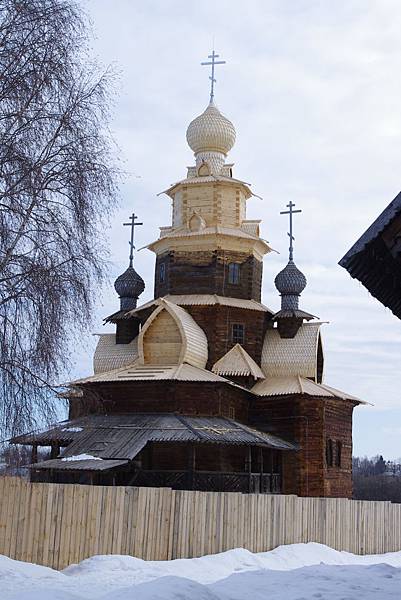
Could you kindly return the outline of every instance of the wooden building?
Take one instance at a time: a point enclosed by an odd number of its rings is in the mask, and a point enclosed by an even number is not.
[[[144,486],[166,486],[178,489],[298,494],[304,496],[352,496],[352,412],[360,400],[326,385],[323,381],[324,361],[320,321],[297,306],[306,281],[292,258],[274,280],[281,297],[281,311],[272,311],[261,302],[262,260],[272,250],[259,233],[259,221],[246,219],[247,202],[253,197],[250,185],[233,177],[233,165],[225,160],[235,141],[235,128],[211,100],[205,111],[188,126],[187,140],[195,156],[195,164],[189,167],[186,177],[165,191],[172,202],[172,224],[161,228],[159,238],[147,247],[156,254],[153,301],[136,306],[145,284],[131,264],[114,284],[121,300],[120,309],[105,320],[115,325],[115,333],[100,334],[94,357],[94,374],[72,383],[66,394],[69,399],[69,419],[48,430],[14,438],[14,442],[33,445],[32,480]],[[50,447],[49,460],[34,462],[39,446]]]
[[[367,288],[369,292],[385,306],[389,308],[397,317],[401,319],[401,193],[399,193],[341,260],[339,264],[347,270],[353,278],[357,279]]]

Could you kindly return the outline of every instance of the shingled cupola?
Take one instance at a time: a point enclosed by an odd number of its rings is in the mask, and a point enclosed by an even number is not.
[[[114,287],[120,299],[120,310],[123,311],[135,309],[137,305],[137,301],[139,297],[145,289],[145,284],[142,278],[135,270],[133,266],[129,266],[124,273],[119,276],[114,283]]]
[[[296,266],[293,259],[293,214],[301,212],[301,210],[293,210],[295,205],[291,202],[286,206],[290,209],[279,214],[289,214],[290,218],[290,231],[288,234],[290,239],[289,256],[289,260],[285,268],[279,272],[275,279],[275,285],[281,296],[281,310],[274,315],[274,320],[277,321],[278,330],[281,338],[294,338],[296,335],[304,320],[308,321],[314,319],[314,316],[299,309],[299,298],[307,283],[306,277]]]
[[[220,175],[227,155],[234,145],[236,137],[236,132],[234,126],[231,121],[222,114],[212,100],[211,101],[205,111],[199,116],[192,121],[188,127],[186,136],[188,144],[194,153],[198,175]]]
[[[135,226],[143,224],[136,222],[137,217],[134,213],[129,217],[130,222],[123,225],[131,227],[131,232],[129,244],[130,248],[129,265],[127,269],[115,280],[114,287],[120,299],[120,310],[106,319],[106,322],[112,322],[116,324],[116,344],[128,344],[138,335],[139,331],[140,322],[138,318],[132,315],[128,315],[129,312],[136,308],[138,299],[145,289],[145,284],[142,278],[133,267],[134,236]]]

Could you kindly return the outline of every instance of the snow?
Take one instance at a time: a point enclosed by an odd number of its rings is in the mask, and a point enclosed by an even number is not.
[[[64,457],[60,460],[65,461],[71,461],[90,460],[103,460],[99,457],[93,456],[92,455],[83,453],[83,454],[76,455],[68,457]]]
[[[359,556],[344,552],[339,552],[321,544],[309,543],[283,546],[266,553],[252,553],[244,549],[237,549],[200,558],[168,561],[146,561],[128,556],[95,556],[76,565],[72,565],[60,572],[46,567],[15,561],[0,555],[0,600],[231,600],[316,600],[382,600],[399,599],[401,595],[401,552],[378,555]]]
[[[63,428],[62,431],[75,432],[79,432],[83,431],[83,428],[81,427],[65,427],[67,428]]]

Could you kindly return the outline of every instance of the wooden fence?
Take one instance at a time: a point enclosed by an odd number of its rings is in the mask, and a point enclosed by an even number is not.
[[[401,549],[401,504],[340,499],[302,498],[296,496],[176,491],[165,488],[106,487],[64,484],[29,483],[17,478],[5,477],[0,479],[0,553],[16,559],[45,565],[60,569],[95,554],[127,554],[146,559],[157,560],[199,556],[218,552],[237,547],[243,547],[253,551],[265,551],[282,544],[313,541],[326,544],[337,549],[358,553],[380,553]]]

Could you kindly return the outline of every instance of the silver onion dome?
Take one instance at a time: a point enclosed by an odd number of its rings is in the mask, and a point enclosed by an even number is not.
[[[120,298],[121,310],[129,310],[135,308],[137,303],[138,298],[145,288],[145,284],[142,278],[135,270],[132,266],[129,266],[124,273],[121,274],[116,280],[114,284],[115,289]]]
[[[284,269],[280,272],[278,274],[275,279],[275,285],[281,296],[291,295],[292,296],[299,296],[305,288],[307,283],[305,275],[300,271],[292,260],[290,260]]]

